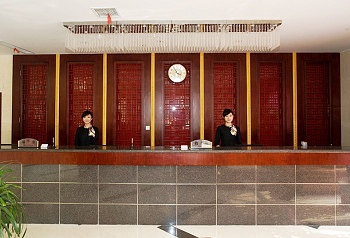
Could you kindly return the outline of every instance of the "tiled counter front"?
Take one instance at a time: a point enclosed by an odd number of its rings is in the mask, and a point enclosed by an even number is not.
[[[256,165],[238,166],[127,166],[105,165],[60,165],[54,164],[24,165],[9,165],[13,170],[10,181],[22,184],[23,188],[21,195],[25,210],[26,223],[65,224],[129,224],[152,225],[164,224],[189,225],[230,225],[234,224],[245,225],[350,225],[350,186],[347,166],[342,165],[330,166],[301,165],[269,166]]]

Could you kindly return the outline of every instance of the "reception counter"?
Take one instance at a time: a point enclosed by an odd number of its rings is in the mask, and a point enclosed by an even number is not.
[[[22,185],[23,189],[20,194],[25,210],[26,223],[55,224],[71,224],[178,225],[350,225],[350,152],[350,148],[322,147],[307,148],[246,146],[229,148],[219,148],[181,151],[179,147],[141,147],[127,148],[115,147],[75,148],[63,147],[52,149],[20,148],[10,145],[2,145],[0,152],[0,161],[13,170],[8,181]]]
[[[310,147],[306,148],[296,147],[274,147],[252,146],[227,147],[208,149],[195,149],[181,150],[180,147],[123,147],[107,146],[85,147],[78,148],[72,147],[65,147],[44,149],[36,148],[17,148],[17,146],[7,145],[2,145],[0,151],[0,161],[11,161],[15,163],[34,164],[79,164],[102,165],[201,165],[205,166],[212,165],[345,165],[350,164],[350,147]]]

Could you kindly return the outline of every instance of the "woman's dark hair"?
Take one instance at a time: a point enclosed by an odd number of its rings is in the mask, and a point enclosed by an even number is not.
[[[90,116],[93,117],[93,115],[91,111],[87,110],[82,113],[82,118],[83,118],[88,115],[92,115]]]
[[[224,117],[231,113],[233,114],[233,111],[230,109],[224,109],[223,114],[222,113],[223,117]]]

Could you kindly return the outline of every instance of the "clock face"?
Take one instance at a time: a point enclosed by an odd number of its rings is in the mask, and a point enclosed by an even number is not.
[[[169,68],[168,73],[168,75],[171,81],[173,81],[175,83],[182,82],[186,77],[186,69],[183,65],[179,64],[174,64]]]

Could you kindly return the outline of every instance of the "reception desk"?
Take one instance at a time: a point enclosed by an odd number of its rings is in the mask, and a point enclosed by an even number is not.
[[[74,148],[64,147],[52,149],[19,148],[9,145],[2,145],[0,152],[0,160],[13,170],[9,181],[22,185],[23,189],[20,194],[25,210],[26,223],[57,224],[119,224],[162,225],[166,224],[181,225],[350,225],[350,184],[349,180],[350,148],[322,147],[310,147],[306,149],[290,147],[266,147],[252,146],[191,150],[182,151],[179,147],[142,147],[126,148],[105,146],[92,148]]]
[[[107,146],[85,147],[76,148],[74,147],[65,147],[44,149],[36,148],[17,148],[17,146],[7,145],[2,145],[0,152],[0,161],[11,161],[16,163],[29,164],[78,164],[101,165],[195,165],[199,166],[226,165],[346,165],[350,164],[350,148],[334,147],[310,147],[306,148],[296,147],[274,147],[252,146],[227,147],[208,149],[195,149],[181,150],[180,147],[125,147]]]

